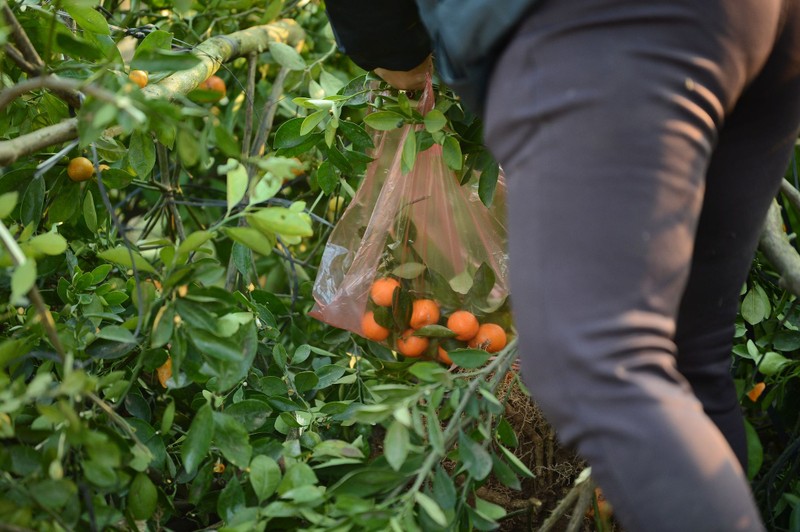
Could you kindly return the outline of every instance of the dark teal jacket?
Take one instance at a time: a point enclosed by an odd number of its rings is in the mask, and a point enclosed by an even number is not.
[[[486,87],[494,63],[516,27],[537,0],[327,0],[327,11],[340,48],[363,68],[369,70],[379,67],[395,70],[407,70],[419,64],[433,50],[437,71],[443,81],[457,91],[468,106],[478,113],[482,111]]]

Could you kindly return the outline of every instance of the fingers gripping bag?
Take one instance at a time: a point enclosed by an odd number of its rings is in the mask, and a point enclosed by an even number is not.
[[[505,225],[505,183],[500,174],[491,208],[480,202],[476,178],[462,186],[456,173],[447,166],[440,145],[435,144],[417,153],[411,171],[403,172],[403,151],[420,145],[421,125],[406,125],[378,135],[367,172],[353,199],[334,228],[324,250],[313,291],[315,303],[310,315],[330,325],[348,330],[381,344],[407,357],[424,357],[452,364],[448,353],[455,349],[470,347],[495,352],[506,346],[511,327],[508,293],[507,256],[507,233]],[[429,81],[417,108],[423,116],[433,107],[434,93]]]

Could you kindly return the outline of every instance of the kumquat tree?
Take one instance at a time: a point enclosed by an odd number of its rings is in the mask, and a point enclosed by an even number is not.
[[[480,122],[436,78],[424,94],[394,90],[338,52],[321,0],[20,0],[0,1],[0,531],[123,530],[319,530],[343,531],[514,530],[619,530],[612,511],[582,460],[558,441],[520,379],[505,264],[476,253],[458,268],[441,220],[475,208],[484,214],[473,228],[501,248],[504,244],[504,175],[482,144]],[[793,163],[769,216],[743,297],[731,361],[747,423],[752,487],[770,529],[800,531],[800,258],[795,233],[800,227],[797,163]],[[429,211],[417,199],[400,202],[380,233],[369,222],[382,180],[405,176],[419,165],[435,166],[454,201]],[[350,282],[335,273],[359,261],[342,242],[374,241],[377,251],[349,302],[326,315],[325,279],[338,286]],[[397,165],[386,178],[379,165]]]

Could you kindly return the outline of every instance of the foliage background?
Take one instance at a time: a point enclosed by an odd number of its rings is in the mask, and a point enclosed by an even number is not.
[[[520,433],[527,429],[512,420],[507,404],[525,390],[515,373],[513,345],[491,360],[463,360],[458,372],[432,362],[397,361],[387,349],[309,318],[313,277],[328,233],[356,188],[369,160],[373,128],[387,130],[405,122],[424,124],[425,130],[404,157],[410,166],[419,147],[439,142],[449,165],[489,203],[497,180],[496,166],[480,145],[480,126],[443,87],[438,90],[435,119],[422,120],[407,95],[387,92],[338,54],[320,2],[272,0],[261,5],[233,0],[29,1],[4,5],[0,39],[0,156],[14,139],[30,139],[76,117],[77,134],[8,159],[0,171],[1,234],[0,323],[0,530],[190,529],[427,530],[459,528],[489,530],[511,522],[535,526],[553,507],[506,507],[485,497],[487,484],[529,489],[534,463],[521,461]],[[800,530],[800,396],[799,383],[800,311],[774,267],[759,253],[745,288],[732,361],[747,418],[753,488],[771,530]],[[272,29],[243,36],[257,51],[219,62],[229,41],[209,38],[264,26]],[[66,176],[67,161],[84,154],[100,169],[101,178],[77,184]],[[219,67],[229,91],[222,101],[195,87]],[[151,86],[141,91],[126,80],[130,67],[149,70]],[[784,198],[783,220],[790,237],[798,225],[797,208]],[[753,401],[747,394],[759,381],[767,390]],[[798,185],[794,163],[786,177]],[[519,500],[544,496],[522,491]],[[599,519],[585,526],[613,527]],[[27,49],[18,28],[31,40]]]

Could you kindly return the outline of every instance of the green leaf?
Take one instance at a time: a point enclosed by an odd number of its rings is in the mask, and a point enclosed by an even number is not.
[[[134,53],[134,59],[142,55],[155,50],[160,50],[167,51],[171,49],[172,41],[172,34],[163,30],[156,30],[149,33],[137,46]]]
[[[319,383],[319,379],[313,371],[305,371],[303,372],[299,372],[294,378],[295,388],[301,393],[314,389]]]
[[[17,191],[13,191],[0,195],[0,220],[7,218],[13,212],[15,207],[18,200],[19,194]]]
[[[136,131],[131,136],[128,152],[129,161],[137,176],[141,179],[146,179],[154,167],[155,161],[155,144],[150,134],[146,132]]]
[[[415,331],[413,335],[416,336],[438,338],[452,338],[456,336],[456,333],[444,326],[438,325],[429,325],[421,328]]]
[[[398,266],[391,271],[392,275],[404,279],[413,279],[419,276],[426,270],[426,266],[423,264],[415,262],[408,262]]]
[[[125,268],[133,268],[133,263],[131,260],[132,253],[137,269],[141,272],[156,274],[156,271],[150,263],[136,251],[130,250],[121,244],[115,248],[109,249],[99,253],[97,256],[102,259],[116,264]]]
[[[447,519],[444,513],[437,503],[433,499],[421,492],[418,491],[414,493],[415,499],[420,508],[425,511],[430,518],[437,524],[442,527],[446,527],[448,523]]]
[[[26,189],[22,199],[20,211],[22,223],[26,226],[32,224],[36,226],[41,222],[45,195],[45,183],[42,176],[38,176],[31,180]]]
[[[64,8],[68,13],[82,29],[98,34],[105,35],[110,35],[110,31],[109,26],[105,18],[97,11],[94,8],[70,3],[65,3]]]
[[[377,111],[364,116],[364,123],[374,129],[380,131],[389,131],[401,127],[404,123],[404,118],[401,114],[391,111]]]
[[[446,136],[443,146],[443,157],[446,164],[449,168],[456,171],[461,169],[463,164],[463,157],[460,145],[456,138],[452,136]]]
[[[305,117],[301,124],[300,131],[300,135],[304,136],[312,132],[322,121],[326,117],[330,114],[325,110],[321,110],[313,113]]]
[[[747,444],[748,462],[748,472],[747,470],[748,479],[752,480],[757,475],[761,468],[763,461],[763,447],[757,432],[753,426],[745,419],[745,428]]]
[[[402,424],[395,420],[391,424],[385,435],[384,442],[384,454],[386,459],[389,464],[395,471],[399,471],[403,465],[409,452],[410,440],[408,429]]]
[[[457,496],[456,488],[452,478],[448,474],[441,465],[437,466],[433,481],[433,494],[441,508],[447,510],[455,507]]]
[[[245,427],[233,417],[227,414],[219,412],[213,412],[214,432],[214,442],[221,452],[231,463],[241,468],[245,468],[249,465],[252,453],[252,448],[249,442],[249,435]]]
[[[339,181],[339,176],[335,166],[330,161],[326,160],[318,167],[316,174],[316,180],[322,191],[326,194],[331,194],[335,189]]]
[[[147,475],[143,473],[138,473],[131,484],[130,489],[128,494],[127,505],[132,517],[138,520],[146,520],[150,518],[156,510],[158,495],[156,487]]]
[[[97,333],[97,337],[122,343],[134,343],[135,339],[132,333],[128,330],[122,327],[114,325],[110,325],[103,328]]]
[[[494,475],[502,484],[515,490],[521,490],[521,484],[519,479],[512,469],[496,455],[492,453],[493,468],[492,470]]]
[[[150,72],[172,72],[182,70],[187,70],[195,67],[202,62],[199,58],[186,51],[172,51],[157,49],[144,50],[136,54],[131,62],[130,69],[135,69],[144,70]]]
[[[444,114],[440,110],[434,109],[425,114],[424,121],[425,128],[428,132],[433,133],[442,129],[447,124],[447,120]]]
[[[417,153],[416,136],[413,130],[409,130],[403,143],[401,159],[401,167],[404,174],[410,172],[414,167],[416,160]]]
[[[311,467],[304,462],[296,462],[288,467],[277,489],[278,493],[282,495],[293,489],[304,486],[317,484],[318,480],[316,475]]]
[[[257,497],[259,502],[262,502],[274,494],[281,480],[281,471],[279,466],[275,460],[268,456],[264,455],[258,455],[253,458],[250,464],[250,482]]]
[[[245,246],[263,256],[271,255],[275,242],[267,237],[259,231],[253,228],[247,227],[230,227],[222,230],[233,240]]]
[[[784,366],[793,362],[777,352],[769,351],[764,354],[758,366],[759,372],[766,376],[772,376],[778,374]]]
[[[284,43],[278,42],[271,42],[269,46],[270,52],[277,63],[290,70],[305,70],[306,64],[301,55],[292,47]]]
[[[492,204],[497,183],[499,176],[499,167],[497,164],[493,164],[481,173],[479,184],[479,196],[483,204],[488,207]]]
[[[189,234],[179,246],[177,250],[176,259],[179,263],[185,261],[189,254],[199,248],[214,236],[213,233],[204,230],[200,230]]]
[[[460,367],[469,369],[478,368],[484,365],[488,360],[491,354],[483,350],[477,349],[455,349],[448,352],[448,354],[455,364]]]
[[[771,307],[768,296],[762,287],[756,284],[749,290],[741,304],[741,312],[743,319],[752,325],[758,324],[770,315]]]
[[[506,459],[512,467],[519,474],[524,476],[528,478],[534,478],[534,474],[530,470],[522,461],[509,450],[505,447],[499,444],[498,446]]]
[[[177,132],[176,143],[176,149],[181,162],[186,167],[192,167],[196,165],[200,159],[201,150],[203,149],[195,131],[185,127],[181,127]]]
[[[232,209],[242,201],[247,191],[249,179],[246,168],[237,160],[229,158],[225,166],[227,177],[226,183],[227,195],[227,211],[226,215],[230,213]]]
[[[371,135],[360,125],[344,120],[339,123],[339,129],[346,138],[352,142],[353,147],[357,150],[361,150],[366,151],[374,147]]]
[[[33,237],[26,243],[29,247],[43,255],[59,255],[65,252],[67,248],[67,242],[64,237],[56,233],[45,233]]]
[[[193,330],[190,339],[203,354],[223,361],[232,362],[238,361],[242,357],[241,347],[235,343],[234,339],[220,338],[213,334],[203,330]]]
[[[84,220],[88,229],[92,232],[96,232],[97,228],[98,220],[93,198],[91,191],[89,190],[86,194],[83,204],[83,210]]]
[[[35,283],[37,275],[37,266],[34,260],[30,259],[15,268],[11,278],[11,290],[10,303],[17,305],[22,305],[25,300],[25,296],[33,287]]]
[[[492,521],[497,521],[505,517],[507,512],[503,507],[487,501],[478,497],[475,497],[475,508],[481,516]]]
[[[233,521],[238,513],[244,509],[246,505],[244,492],[238,478],[232,477],[227,483],[219,495],[217,502],[217,513],[227,522]]]
[[[104,53],[97,44],[76,36],[66,31],[57,31],[55,39],[56,48],[60,51],[75,58],[81,58],[93,61],[101,61],[104,57]]]
[[[212,439],[214,435],[214,424],[213,413],[209,404],[204,404],[197,412],[192,421],[181,449],[181,455],[187,474],[193,474],[208,452],[210,448]]]
[[[225,412],[241,423],[249,433],[251,433],[262,427],[267,421],[273,409],[263,400],[251,399],[245,399],[227,407]]]
[[[309,216],[305,213],[298,213],[284,207],[266,207],[258,211],[251,215],[247,216],[247,220],[250,225],[263,232],[271,233],[275,233],[286,236],[313,236],[313,231]]]
[[[458,447],[459,457],[465,468],[476,480],[482,480],[488,476],[492,469],[492,462],[490,454],[479,444],[461,432],[458,439],[459,442]]]

